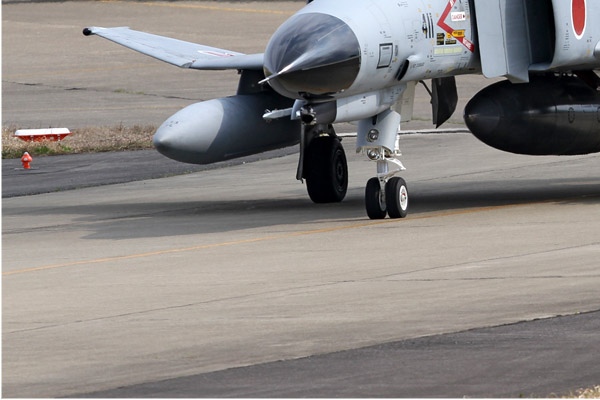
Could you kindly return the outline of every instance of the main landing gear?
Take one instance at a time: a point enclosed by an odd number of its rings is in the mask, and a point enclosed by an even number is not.
[[[341,141],[335,134],[332,125],[326,126],[316,126],[309,131],[310,136],[303,134],[300,160],[297,178],[306,180],[308,195],[314,203],[328,203],[341,202],[347,193],[348,183],[348,172],[347,161]]]
[[[305,161],[308,167],[305,173],[308,194],[313,202],[318,203],[324,203],[341,202],[344,198],[346,194],[348,185],[348,169],[345,153],[339,138],[331,136],[322,136],[314,139],[308,148]]]

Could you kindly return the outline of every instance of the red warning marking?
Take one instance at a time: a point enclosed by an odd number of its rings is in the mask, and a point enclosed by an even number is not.
[[[453,7],[457,0],[449,0],[449,2],[441,16],[441,17],[437,24],[439,26],[447,33],[451,35],[459,42],[466,47],[469,51],[474,52],[475,48],[474,44],[470,40],[463,36],[461,37],[454,36],[453,34],[456,30],[447,25],[445,21],[450,13]]]
[[[217,57],[232,57],[235,55],[228,53],[213,51],[203,51],[199,50],[198,53],[209,55]]]
[[[587,9],[586,0],[571,0],[572,18],[573,27],[575,34],[578,39],[581,39],[585,31],[586,25],[586,11]]]

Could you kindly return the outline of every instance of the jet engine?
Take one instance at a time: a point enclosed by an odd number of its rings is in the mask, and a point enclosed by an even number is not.
[[[600,92],[590,84],[576,76],[533,76],[529,83],[513,84],[508,81],[499,82],[484,89],[472,98],[465,108],[464,119],[469,129],[478,139],[492,147],[512,153],[532,155],[573,155],[600,152]]]

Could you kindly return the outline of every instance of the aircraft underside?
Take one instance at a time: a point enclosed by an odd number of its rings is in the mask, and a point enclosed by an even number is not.
[[[400,159],[399,136],[400,121],[410,121],[416,83],[431,83],[432,124],[439,127],[454,113],[458,99],[455,76],[465,74],[482,74],[490,78],[503,77],[507,79],[483,89],[470,100],[464,112],[465,122],[474,135],[488,145],[508,152],[536,155],[567,155],[600,152],[600,79],[596,72],[600,67],[600,29],[594,16],[600,15],[600,3],[584,0],[430,0],[426,8],[423,1],[349,0],[342,3],[335,0],[312,0],[276,30],[263,53],[248,55],[123,28],[85,28],[84,35],[95,34],[182,68],[203,69],[237,69],[241,74],[236,95],[190,105],[172,116],[159,127],[153,140],[157,150],[166,156],[182,162],[204,164],[297,144],[300,149],[296,178],[305,181],[310,198],[316,203],[340,202],[344,199],[348,185],[348,168],[344,149],[333,127],[338,122],[357,122],[357,150],[374,162],[375,172],[365,186],[365,208],[370,219],[402,218],[407,215],[409,201],[407,184],[398,174],[405,169]]]

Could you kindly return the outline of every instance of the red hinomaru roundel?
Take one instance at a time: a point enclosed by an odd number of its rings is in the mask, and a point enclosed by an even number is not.
[[[586,0],[571,0],[571,9],[573,29],[577,39],[581,39],[585,31],[586,25]]]

